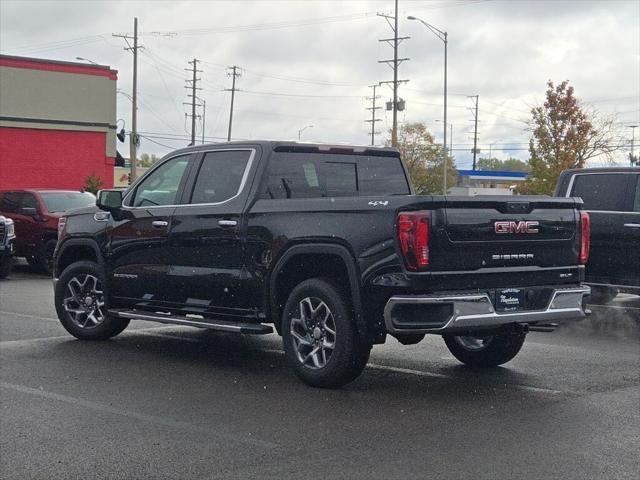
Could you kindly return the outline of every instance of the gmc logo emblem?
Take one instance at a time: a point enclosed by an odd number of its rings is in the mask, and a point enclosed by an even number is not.
[[[514,221],[499,221],[494,223],[495,233],[498,234],[517,234],[522,233],[531,234],[535,234],[539,233],[538,226],[539,228],[539,221],[522,221],[518,222]]]

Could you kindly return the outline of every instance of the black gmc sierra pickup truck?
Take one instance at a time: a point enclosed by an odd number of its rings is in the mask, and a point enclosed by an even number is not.
[[[452,197],[415,195],[397,149],[316,145],[287,142],[236,142],[186,148],[166,156],[126,191],[104,190],[98,193],[97,206],[71,212],[60,218],[54,273],[56,311],[64,327],[79,339],[106,339],[123,331],[132,318],[250,334],[271,333],[271,323],[282,336],[285,353],[298,376],[310,385],[334,388],[354,380],[366,366],[371,348],[391,335],[404,344],[417,343],[427,334],[440,334],[456,359],[473,366],[488,367],[506,363],[520,351],[529,326],[583,318],[589,289],[581,285],[589,247],[589,218],[578,199],[539,197]]]

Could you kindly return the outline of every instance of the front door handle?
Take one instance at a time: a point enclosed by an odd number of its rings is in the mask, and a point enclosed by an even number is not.
[[[625,226],[623,227],[627,228],[640,228],[640,223],[627,223],[623,225]]]
[[[166,221],[153,221],[152,223],[152,227],[157,228],[164,228],[168,227],[168,222]]]
[[[233,227],[237,226],[237,221],[235,220],[224,220],[224,219],[218,221],[219,226],[226,227]]]

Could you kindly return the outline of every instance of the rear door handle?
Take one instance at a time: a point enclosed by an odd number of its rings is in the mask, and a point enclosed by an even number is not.
[[[640,224],[638,223],[627,223],[623,225],[625,226],[623,227],[628,228],[640,228]]]
[[[219,226],[226,227],[233,227],[237,226],[237,221],[235,220],[224,220],[224,219],[218,221]]]
[[[166,221],[153,221],[152,223],[152,227],[157,228],[164,228],[168,227],[168,222]]]

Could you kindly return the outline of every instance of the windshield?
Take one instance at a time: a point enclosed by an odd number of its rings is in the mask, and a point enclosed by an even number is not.
[[[88,192],[45,192],[40,194],[47,208],[50,213],[56,213],[65,212],[72,209],[95,205],[95,196]]]

